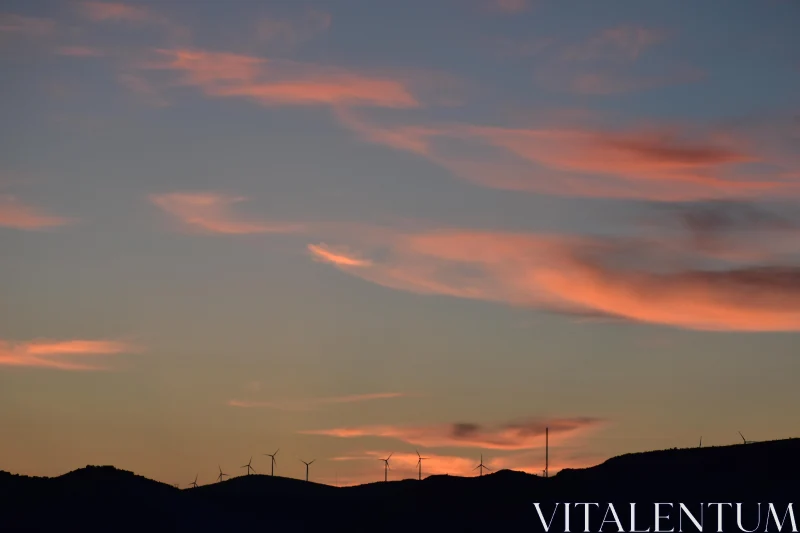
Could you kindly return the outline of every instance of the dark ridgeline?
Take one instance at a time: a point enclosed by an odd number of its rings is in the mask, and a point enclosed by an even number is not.
[[[685,503],[694,513],[702,502],[741,502],[750,509],[744,527],[755,528],[755,503],[774,503],[782,515],[788,502],[795,501],[795,515],[800,517],[800,438],[729,446],[677,449],[622,455],[590,468],[565,470],[548,478],[508,470],[467,478],[434,475],[425,479],[375,483],[341,488],[294,479],[260,475],[245,475],[218,483],[182,490],[111,467],[88,467],[54,478],[35,478],[0,472],[0,531],[301,531],[544,531],[532,502],[540,502],[548,519],[556,502],[599,502],[601,506],[591,531],[597,531],[607,502],[614,503],[627,532],[629,502],[637,502],[637,529],[653,527],[652,502]],[[583,531],[583,511],[573,510],[571,532]],[[706,508],[706,532],[716,532],[715,510]],[[726,509],[726,531],[736,531],[735,510]],[[616,532],[614,524],[605,524],[603,531]],[[563,533],[563,525],[555,525],[551,531]],[[695,531],[684,522],[684,532]],[[665,529],[676,525],[674,519]],[[792,531],[785,523],[783,531]],[[764,531],[764,521],[757,531]]]

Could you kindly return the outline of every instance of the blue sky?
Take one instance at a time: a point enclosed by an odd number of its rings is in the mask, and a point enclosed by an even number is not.
[[[481,452],[492,468],[543,469],[543,430],[550,426],[553,469],[591,465],[617,453],[663,447],[734,443],[740,429],[753,441],[788,436],[798,427],[795,349],[800,322],[798,247],[800,39],[794,29],[800,11],[794,2],[725,5],[615,3],[578,6],[520,0],[456,0],[436,2],[6,2],[0,15],[0,64],[5,84],[0,109],[0,423],[16,437],[0,442],[0,469],[51,476],[90,463],[109,463],[172,483],[214,477],[218,463],[235,475],[250,456],[282,449],[278,474],[302,478],[305,468],[297,459],[318,458],[311,476],[322,482],[358,483],[382,476],[376,457],[395,452],[396,476],[413,476],[417,449],[430,456],[429,473],[467,473]]]

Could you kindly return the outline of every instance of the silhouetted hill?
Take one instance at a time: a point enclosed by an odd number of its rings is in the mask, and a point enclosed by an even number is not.
[[[591,468],[565,470],[548,479],[507,469],[481,477],[431,476],[422,481],[407,480],[340,488],[293,479],[260,475],[242,476],[193,489],[182,490],[109,466],[83,468],[55,478],[27,477],[0,472],[0,531],[144,531],[161,530],[196,531],[256,529],[274,531],[334,530],[361,531],[416,530],[425,529],[469,531],[478,530],[501,531],[512,528],[543,531],[532,503],[539,502],[551,513],[554,502],[611,502],[626,509],[631,501],[650,507],[656,501],[698,505],[702,502],[787,502],[800,495],[800,438],[732,446],[663,450],[618,456]],[[647,528],[645,516],[641,528]]]

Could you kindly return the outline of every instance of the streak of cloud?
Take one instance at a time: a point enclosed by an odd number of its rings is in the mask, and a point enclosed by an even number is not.
[[[555,443],[574,437],[582,432],[599,426],[600,420],[588,417],[575,418],[537,419],[520,421],[498,426],[486,426],[470,423],[424,426],[399,426],[389,425],[334,428],[330,429],[301,431],[302,434],[320,435],[341,438],[378,437],[395,439],[414,445],[432,448],[443,447],[461,447],[503,450],[522,450],[543,447],[545,428],[549,427],[551,440]]]
[[[298,224],[292,224],[272,223],[257,219],[244,217],[231,211],[231,207],[238,203],[245,201],[245,197],[233,196],[210,192],[177,192],[162,194],[152,194],[149,201],[186,226],[209,233],[226,234],[290,233],[302,230],[302,226]]]
[[[333,250],[323,242],[319,244],[309,244],[307,248],[315,260],[321,262],[329,263],[345,267],[364,267],[369,266],[373,263],[368,260],[352,256],[346,252]]]
[[[775,173],[755,176],[745,173],[746,165],[767,161],[760,154],[751,152],[742,139],[682,130],[667,126],[619,130],[592,128],[504,128],[461,124],[439,125],[406,125],[384,126],[368,122],[351,110],[338,109],[335,115],[341,124],[356,133],[362,140],[418,155],[448,170],[456,176],[484,187],[568,196],[601,197],[674,201],[715,198],[732,198],[775,197],[800,194],[800,181],[788,179]]]
[[[72,219],[48,213],[41,209],[24,203],[15,197],[10,195],[0,195],[0,227],[5,227],[23,230],[38,230],[68,225],[75,221]]]
[[[283,105],[339,105],[405,108],[417,107],[419,103],[402,81],[384,76],[371,75],[341,68],[248,56],[191,49],[159,49],[158,59],[144,65],[144,69],[172,71],[181,75],[180,83],[200,88],[207,96],[244,98],[266,106]]]
[[[41,368],[76,371],[93,371],[108,370],[107,366],[98,364],[93,361],[87,362],[87,358],[95,359],[99,356],[105,357],[119,354],[139,352],[140,348],[124,342],[105,340],[39,340],[27,342],[14,342],[0,339],[0,366],[7,366]]]
[[[160,22],[164,20],[146,7],[135,5],[116,2],[84,1],[77,4],[84,16],[93,21],[98,22],[127,22],[132,23],[155,22]]]
[[[448,230],[401,234],[389,237],[380,251],[381,260],[360,268],[351,268],[333,263],[336,268],[371,282],[390,288],[422,294],[435,294],[537,308],[580,316],[598,315],[638,322],[701,330],[758,331],[800,331],[800,268],[789,264],[699,266],[702,262],[692,250],[668,241],[672,248],[655,239],[573,237],[553,235]],[[738,256],[747,257],[740,249]],[[714,255],[725,256],[717,250]]]

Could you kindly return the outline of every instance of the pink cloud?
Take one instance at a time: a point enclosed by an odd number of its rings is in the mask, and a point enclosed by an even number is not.
[[[800,331],[800,269],[790,265],[735,264],[712,268],[696,266],[709,256],[722,259],[732,255],[745,261],[751,258],[773,260],[761,246],[752,254],[747,253],[747,243],[740,243],[736,254],[726,252],[724,240],[710,250],[695,245],[691,240],[647,239],[603,239],[534,234],[444,230],[388,235],[383,245],[365,243],[364,247],[382,258],[358,269],[333,263],[336,268],[370,282],[390,288],[422,294],[435,294],[545,309],[580,316],[614,317],[631,321],[702,330],[759,331]]]
[[[274,223],[254,218],[244,217],[233,212],[231,208],[236,204],[245,201],[246,197],[232,196],[210,192],[175,192],[177,193],[155,194],[150,196],[151,202],[186,226],[209,233],[230,234],[290,233],[302,230],[302,226],[298,224]]]
[[[250,408],[265,408],[292,411],[298,411],[309,410],[324,405],[334,404],[357,403],[385,399],[397,398],[406,396],[406,394],[397,392],[385,392],[382,393],[357,394],[335,397],[305,399],[299,400],[277,401],[262,401],[240,400],[235,399],[229,400],[228,405],[233,407]]]
[[[181,74],[180,83],[200,88],[207,96],[245,98],[267,106],[278,105],[353,105],[399,108],[418,107],[417,101],[403,82],[388,77],[363,74],[346,69],[280,60],[271,60],[249,56],[184,49],[170,50],[162,49],[157,51],[161,59],[144,66],[148,69],[167,70]]]
[[[10,366],[82,371],[91,371],[106,370],[107,367],[91,362],[86,362],[86,357],[109,356],[118,354],[138,352],[139,348],[124,342],[104,340],[70,340],[58,341],[40,340],[28,342],[13,342],[0,339],[0,366]]]
[[[322,262],[330,263],[346,267],[362,267],[371,265],[371,261],[352,256],[345,251],[334,251],[328,246],[323,243],[318,244],[309,244],[307,248],[315,260]]]
[[[8,195],[0,195],[0,227],[6,227],[24,230],[36,230],[64,226],[73,223],[74,220],[47,213],[39,208],[28,205],[18,200],[16,197]]]
[[[121,21],[126,22],[146,22],[161,21],[160,17],[158,17],[151,11],[145,7],[135,5],[113,2],[83,1],[78,4],[85,16],[93,21],[99,22],[112,21],[117,22]]]
[[[361,139],[418,155],[448,170],[458,177],[485,187],[569,196],[608,197],[673,201],[714,198],[777,197],[800,194],[800,181],[788,179],[782,170],[765,175],[748,174],[746,165],[756,162],[768,163],[767,154],[758,153],[748,139],[690,128],[666,125],[619,129],[588,127],[503,128],[460,124],[424,126],[383,126],[368,122],[350,110],[338,110],[335,115],[341,124],[355,132]]]
[[[445,425],[421,426],[398,426],[388,425],[332,428],[333,429],[301,431],[302,434],[321,435],[342,438],[376,437],[395,439],[413,445],[433,448],[440,447],[462,447],[504,450],[521,450],[544,447],[545,428],[549,426],[551,442],[555,444],[576,436],[582,432],[597,426],[600,421],[590,418],[564,418],[562,419],[537,419],[521,421],[498,426],[485,426],[469,423],[460,423]]]

